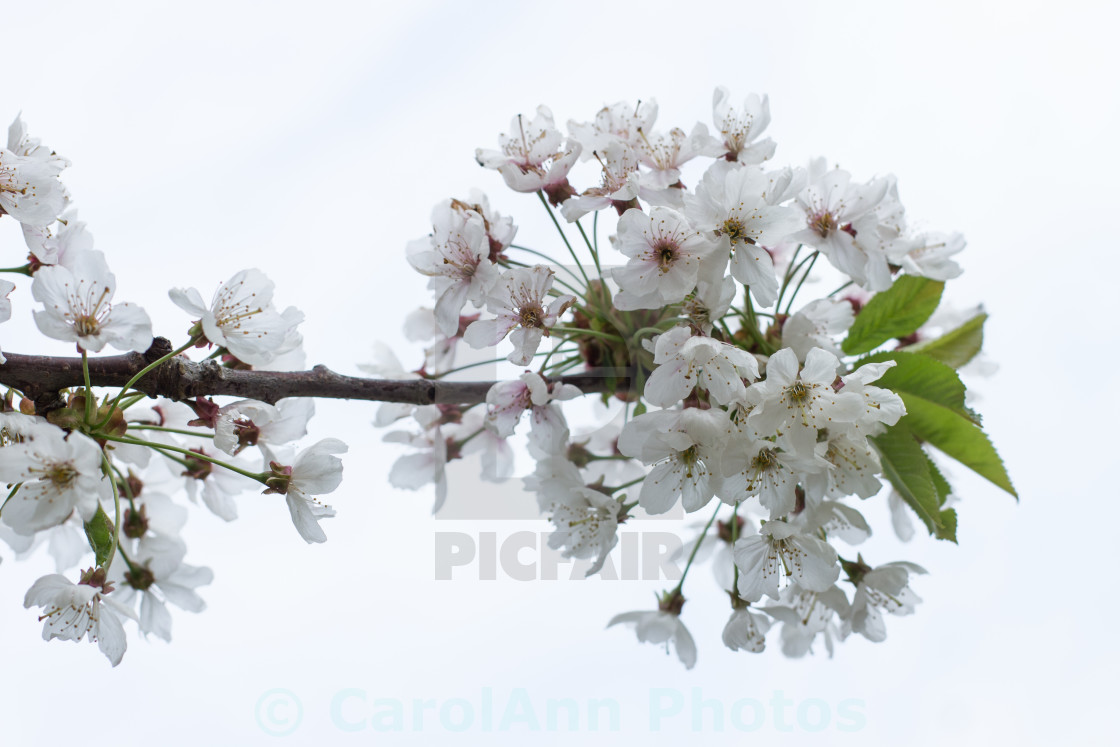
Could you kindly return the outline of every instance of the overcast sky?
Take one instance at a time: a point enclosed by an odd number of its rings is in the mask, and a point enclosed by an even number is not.
[[[92,645],[42,641],[35,612],[22,607],[23,593],[51,565],[43,553],[22,564],[0,546],[0,632],[6,653],[0,676],[0,742],[114,744],[223,744],[328,743],[525,743],[528,711],[546,728],[549,701],[576,701],[581,739],[615,745],[620,733],[667,745],[724,720],[712,743],[781,738],[783,743],[1042,744],[1106,744],[1115,693],[1117,588],[1115,445],[1117,130],[1115,5],[1107,3],[862,3],[344,3],[195,2],[185,6],[133,2],[7,4],[0,121],[22,113],[33,133],[74,162],[63,178],[118,279],[118,297],[145,306],[159,335],[182,336],[189,321],[165,297],[171,285],[210,289],[242,267],[258,266],[276,281],[278,302],[302,308],[308,361],[353,374],[381,339],[414,366],[420,353],[400,333],[402,316],[426,298],[425,283],[404,261],[405,243],[428,232],[432,204],[477,186],[522,226],[522,241],[554,245],[534,197],[511,193],[472,160],[475,147],[495,147],[511,116],[547,103],[559,122],[590,119],[605,102],[657,98],[662,126],[710,122],[713,87],[770,94],[777,165],[824,155],[862,179],[894,172],[910,217],[924,226],[965,233],[964,275],[946,291],[957,306],[983,303],[990,315],[985,346],[1000,370],[976,384],[986,425],[1021,495],[1020,503],[959,467],[959,547],[919,537],[905,546],[891,535],[883,505],[866,505],[878,534],[868,546],[876,558],[916,560],[931,571],[912,585],[924,600],[912,618],[890,618],[886,643],[847,640],[832,658],[784,659],[775,643],[762,655],[729,652],[719,640],[728,611],[706,568],[699,568],[684,617],[700,647],[693,671],[622,629],[602,630],[614,613],[650,608],[657,581],[480,580],[480,564],[458,567],[452,581],[436,581],[437,550],[453,540],[483,554],[521,531],[539,539],[545,522],[433,520],[431,493],[394,490],[386,479],[399,448],[381,444],[371,404],[320,403],[312,437],[339,436],[351,445],[325,546],[306,546],[279,502],[247,493],[233,525],[198,509],[188,523],[189,561],[215,569],[204,614],[175,611],[173,644],[131,636],[124,662],[113,670]],[[5,351],[67,353],[34,333],[29,288],[22,283],[0,343]],[[25,256],[17,226],[0,220],[0,248],[9,267]],[[617,733],[605,707],[597,731],[587,718],[594,699],[617,701]],[[400,707],[401,729],[381,735],[369,719]],[[633,533],[689,535],[677,522],[644,522]],[[479,483],[463,474],[451,494],[478,495]],[[508,487],[495,495],[510,502],[533,500]]]

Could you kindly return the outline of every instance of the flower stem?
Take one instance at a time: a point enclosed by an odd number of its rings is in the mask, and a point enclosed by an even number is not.
[[[717,505],[715,510],[702,531],[694,546],[684,569],[680,580],[673,593],[680,593],[683,589],[683,585],[692,564],[702,543],[715,520],[716,517],[724,505],[717,498]]]
[[[795,269],[796,262],[803,245],[799,244],[791,257],[783,278],[777,301],[775,305],[775,311],[779,310],[782,299]]]
[[[605,488],[612,493],[621,490],[639,483],[645,480],[645,475],[623,484],[613,487]]]
[[[183,435],[205,438],[214,438],[214,433],[196,432],[184,429],[180,429],[150,425],[140,425],[128,424],[128,430],[147,430],[172,433]]]
[[[731,544],[733,548],[738,539],[739,525],[737,514],[740,502],[736,501],[733,509],[731,529]],[[737,596],[738,592],[739,568],[737,564],[733,562],[734,578],[731,591]]]
[[[92,425],[94,408],[93,405],[94,396],[92,390],[88,364],[88,355],[86,350],[82,348],[82,368],[85,391],[85,404],[84,422],[88,425]],[[101,423],[98,427],[105,424]]]
[[[108,556],[102,567],[107,571],[110,567],[113,561],[119,545],[119,537],[121,522],[120,494],[116,482],[113,478],[112,473],[112,466],[106,453],[101,451],[103,471],[108,478],[112,489],[114,504],[114,523],[112,543]]]
[[[600,265],[597,248],[592,243],[578,219],[575,223],[591,254],[595,265],[597,274],[602,278],[602,269]]]
[[[795,299],[799,291],[812,269],[816,261],[819,256],[819,252],[814,251],[808,266],[805,271],[788,300],[785,312],[784,313],[788,315]],[[776,306],[776,311],[778,310]]]
[[[549,330],[555,332],[572,333],[573,336],[580,335],[588,335],[626,344],[622,337],[584,328],[574,328],[555,326]]]
[[[554,225],[555,226],[581,274],[585,283],[590,287],[590,280],[585,270],[579,260],[572,246],[557,219],[543,192],[538,190],[537,195],[548,213]]]
[[[167,450],[185,455],[190,458],[201,460],[221,467],[264,484],[265,480],[271,473],[267,472],[251,472],[201,453],[180,447],[137,439],[99,434],[99,438],[121,443],[143,446],[159,450]]]

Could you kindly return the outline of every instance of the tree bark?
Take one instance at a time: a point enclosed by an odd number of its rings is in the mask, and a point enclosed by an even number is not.
[[[229,395],[271,403],[290,397],[313,397],[418,404],[472,404],[484,401],[493,381],[473,382],[454,382],[435,379],[398,380],[372,379],[340,375],[319,364],[309,371],[285,372],[242,370],[224,367],[214,360],[197,362],[178,356],[158,366],[133,385],[133,389],[153,397],[161,396],[176,400],[192,399],[199,396]],[[0,383],[19,390],[35,401],[38,413],[47,411],[59,405],[59,390],[84,386],[81,358],[41,356],[4,353],[7,362],[0,366]],[[143,353],[87,358],[91,385],[102,387],[124,387],[142,368],[173,350],[166,338],[156,338],[149,350]],[[593,373],[561,377],[559,381],[577,386],[585,393],[604,392],[610,380],[604,375]],[[611,388],[626,389],[629,379],[615,375]]]

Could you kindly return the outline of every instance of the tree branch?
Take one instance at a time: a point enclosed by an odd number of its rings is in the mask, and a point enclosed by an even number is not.
[[[132,387],[152,397],[161,396],[176,400],[191,399],[198,396],[231,395],[271,403],[290,397],[313,397],[418,404],[470,404],[483,402],[493,382],[454,382],[428,379],[406,380],[370,379],[340,375],[321,365],[303,372],[284,372],[241,370],[224,367],[213,360],[194,362],[181,355],[160,365]],[[7,362],[0,366],[0,384],[17,389],[35,401],[37,412],[44,412],[58,406],[58,392],[63,389],[84,386],[81,359],[4,353]],[[170,352],[173,348],[165,338],[156,338],[147,352],[88,358],[91,385],[102,387],[122,387],[145,366]],[[610,380],[601,372],[558,378],[561,382],[575,385],[586,394],[605,391]],[[626,388],[628,377],[615,375],[612,388]]]

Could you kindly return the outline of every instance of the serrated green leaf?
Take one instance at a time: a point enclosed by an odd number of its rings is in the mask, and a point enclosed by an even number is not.
[[[99,567],[107,561],[113,545],[114,524],[99,504],[96,514],[89,521],[84,524],[85,533],[90,547],[95,553],[96,563]]]
[[[944,286],[943,282],[915,276],[904,275],[897,278],[890,288],[873,296],[858,314],[842,346],[843,351],[850,355],[862,354],[870,351],[892,338],[909,336],[927,321],[939,304]]]
[[[943,539],[957,543],[956,535],[957,525],[957,515],[955,509],[943,509],[940,513],[941,527],[937,535],[939,539]]]
[[[925,341],[903,348],[908,352],[919,353],[936,359],[954,368],[959,368],[967,363],[980,352],[983,342],[983,325],[988,317],[986,313],[981,313],[954,329],[933,340]]]
[[[930,473],[928,457],[907,427],[901,422],[881,435],[871,439],[879,453],[884,475],[903,499],[915,512],[931,533],[939,538],[955,539],[955,524],[951,533],[945,522],[944,512],[940,509],[941,502],[935,482]]]
[[[947,480],[933,461],[927,456],[927,461],[933,483],[938,496],[938,505],[943,506],[948,496],[953,490]]]
[[[1014,489],[1001,459],[985,433],[965,415],[915,394],[899,391],[908,413],[899,424],[905,424],[915,435],[966,466],[1017,498],[1017,493]]]

